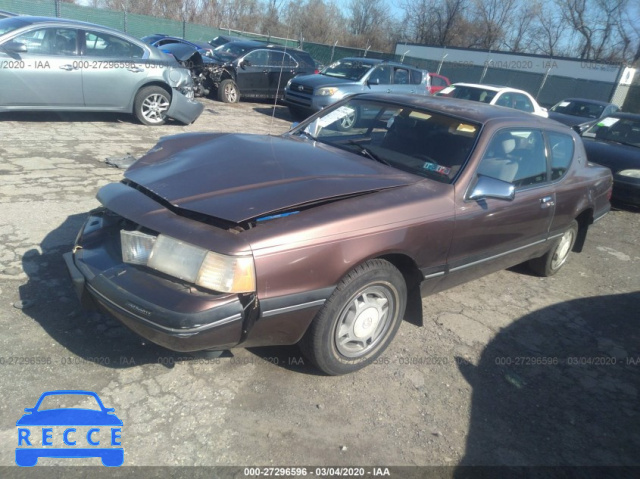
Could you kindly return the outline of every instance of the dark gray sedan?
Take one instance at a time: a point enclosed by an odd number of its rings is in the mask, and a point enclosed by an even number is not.
[[[188,125],[197,119],[204,107],[193,99],[193,81],[188,70],[180,66],[174,58],[134,38],[116,30],[84,22],[55,18],[20,16],[0,20],[0,111],[50,110],[55,111],[107,111],[132,113],[145,125],[161,125],[170,117]]]

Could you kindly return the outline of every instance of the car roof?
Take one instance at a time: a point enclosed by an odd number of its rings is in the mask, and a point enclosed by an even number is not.
[[[518,89],[510,87],[496,85],[484,84],[465,83],[459,82],[460,83],[455,83],[450,86],[462,86],[475,88],[479,88],[498,92],[501,91],[510,91],[515,92],[528,93],[523,90]]]
[[[573,102],[582,102],[600,105],[603,106],[614,105],[611,103],[599,100],[596,100],[584,98],[566,98],[560,101],[562,102],[566,101]]]
[[[62,18],[55,17],[33,16],[19,16],[11,18],[14,20],[19,20],[27,24],[51,23],[60,24],[71,24],[81,26],[89,26],[93,28],[98,28],[112,30],[116,31],[114,29],[97,24],[77,20]]]
[[[97,29],[104,31],[112,32],[118,35],[141,42],[142,41],[126,33],[116,29],[93,23],[70,19],[54,17],[19,15],[20,16],[10,17],[11,21],[20,21],[24,23],[24,26],[30,25],[47,24],[66,25],[78,27]]]
[[[555,126],[554,124],[563,129],[567,128],[566,126],[532,114],[511,108],[496,106],[484,103],[445,97],[412,95],[366,93],[358,95],[358,98],[385,101],[413,107],[431,109],[468,121],[480,123],[485,123],[491,120],[507,120],[527,123],[539,126]]]
[[[364,64],[375,65],[383,63],[388,64],[394,66],[402,66],[408,68],[419,70],[419,69],[411,65],[406,64],[398,62],[381,59],[361,57],[343,57],[339,61],[345,60],[354,61],[358,61],[364,63]]]

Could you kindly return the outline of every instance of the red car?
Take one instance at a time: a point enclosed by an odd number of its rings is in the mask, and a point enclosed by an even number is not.
[[[519,111],[455,99],[386,94],[354,95],[324,109],[281,136],[216,133],[192,133],[165,138],[126,171],[124,181],[103,187],[97,196],[103,207],[91,213],[66,261],[81,298],[89,298],[143,337],[174,350],[187,351],[300,343],[303,353],[325,374],[348,374],[374,361],[391,342],[408,308],[421,311],[419,290],[424,296],[526,261],[543,277],[557,273],[572,250],[581,251],[590,225],[608,212],[613,177],[608,169],[588,163],[580,137],[566,126]]]
[[[430,90],[429,90],[432,95],[436,93],[450,85],[450,81],[447,77],[434,73],[429,73],[431,84]]]

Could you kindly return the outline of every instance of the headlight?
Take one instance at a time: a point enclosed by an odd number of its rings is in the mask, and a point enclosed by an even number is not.
[[[153,236],[137,231],[129,231],[121,230],[122,257],[124,262],[132,264],[144,265],[161,272],[211,290],[229,293],[245,293],[255,291],[256,287],[254,262],[252,256],[229,256],[213,252],[174,238],[164,235]]]
[[[316,92],[317,95],[322,96],[331,96],[335,94],[338,90],[338,88],[336,87],[326,87],[322,88],[319,88]]]
[[[623,170],[619,172],[618,171],[618,175],[628,177],[636,178],[640,178],[640,170],[632,169],[626,169],[628,170]]]

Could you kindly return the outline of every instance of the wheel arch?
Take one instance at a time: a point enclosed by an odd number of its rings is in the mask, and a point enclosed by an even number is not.
[[[593,223],[593,209],[587,208],[577,215],[575,219],[578,223],[578,234],[576,240],[572,249],[573,252],[582,252],[585,243],[588,230],[589,226]]]
[[[412,324],[419,326],[423,326],[422,304],[422,300],[420,292],[420,286],[423,276],[414,259],[408,255],[403,253],[391,253],[378,256],[376,258],[388,261],[398,269],[404,277],[407,288],[407,299],[405,315],[404,319]]]
[[[146,83],[141,84],[135,91],[131,99],[130,104],[130,110],[135,116],[135,99],[139,92],[143,89],[147,87],[153,86],[157,86],[164,89],[169,94],[171,99],[173,97],[172,88],[167,84],[161,81],[157,80],[153,80]]]

